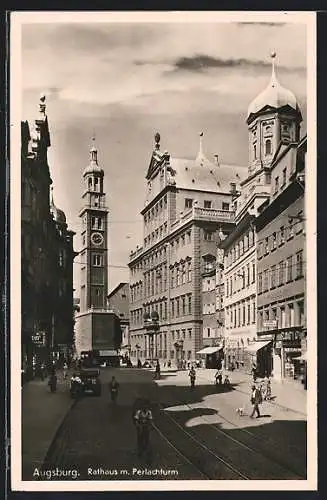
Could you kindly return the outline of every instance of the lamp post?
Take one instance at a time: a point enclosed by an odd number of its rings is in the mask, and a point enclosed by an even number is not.
[[[150,352],[150,358],[152,363],[156,355],[156,336],[159,332],[160,327],[159,322],[159,316],[157,311],[152,311],[151,315],[148,313],[144,313],[143,317],[144,321],[144,327],[145,331],[148,336],[149,340]]]

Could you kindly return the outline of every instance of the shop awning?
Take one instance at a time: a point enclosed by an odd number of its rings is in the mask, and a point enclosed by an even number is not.
[[[306,352],[304,353],[300,356],[294,359],[297,361],[307,361],[307,354]]]
[[[245,349],[247,352],[254,353],[258,352],[261,349],[268,345],[271,341],[272,340],[268,340],[266,341],[258,341],[245,347]]]
[[[216,346],[212,347],[206,347],[197,352],[197,354],[212,354],[217,352],[223,348],[223,346]]]

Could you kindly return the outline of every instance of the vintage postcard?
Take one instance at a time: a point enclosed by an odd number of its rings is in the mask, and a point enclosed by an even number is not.
[[[12,12],[10,21],[11,215],[11,478],[13,490],[31,491],[200,490],[313,490],[317,489],[316,268],[316,14],[309,12],[34,12]]]

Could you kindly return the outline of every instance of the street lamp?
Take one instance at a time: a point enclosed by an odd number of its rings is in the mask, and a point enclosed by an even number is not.
[[[144,313],[143,317],[144,321],[144,327],[146,334],[149,338],[150,354],[150,358],[153,363],[156,354],[155,349],[155,343],[156,345],[155,337],[159,332],[160,327],[159,322],[159,316],[157,312],[158,311],[152,311],[151,315],[148,313]]]

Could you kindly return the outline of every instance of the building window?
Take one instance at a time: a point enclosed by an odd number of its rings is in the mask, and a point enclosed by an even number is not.
[[[182,297],[182,315],[184,316],[186,312],[186,298],[184,294]]]
[[[189,261],[187,265],[187,281],[190,282],[192,281],[192,275],[191,262]]]
[[[299,326],[303,326],[305,324],[304,307],[304,301],[301,301],[297,303],[298,311],[298,321],[297,321]]]
[[[282,245],[285,243],[285,230],[284,226],[281,226],[280,231],[280,240],[279,244]]]
[[[193,199],[186,198],[185,201],[185,208],[192,208],[193,204]]]
[[[256,273],[256,266],[255,261],[252,261],[252,284],[255,283]]]
[[[210,337],[210,328],[207,328],[207,337]]]
[[[229,211],[229,203],[225,202],[222,202],[222,210],[226,210]]]
[[[303,277],[303,251],[299,251],[296,255],[296,278],[300,278]]]
[[[256,309],[255,300],[253,300],[252,315],[252,323],[255,323],[256,321]]]
[[[278,175],[275,179],[274,194],[276,194],[278,192],[279,188],[279,178]]]
[[[281,261],[279,264],[279,281],[278,279],[279,286],[283,285],[285,281],[285,265],[284,261]]]
[[[266,139],[265,146],[265,154],[267,155],[271,155],[272,151],[272,144],[270,139],[268,139],[267,141]]]
[[[184,264],[182,267],[182,284],[185,284],[186,282],[186,268]]]
[[[257,158],[257,147],[255,144],[253,148],[254,156],[255,161]]]
[[[98,254],[93,254],[92,257],[92,265],[96,267],[101,267],[102,265],[102,255]]]
[[[291,327],[295,326],[294,307],[293,304],[289,304],[288,307],[288,311],[289,315],[288,322],[289,326]]]
[[[262,293],[263,290],[262,287],[263,282],[262,281],[263,275],[262,277],[262,272],[259,272],[258,275],[258,292],[259,294]]]
[[[171,299],[171,317],[174,318],[175,316],[174,300],[175,299]]]
[[[287,168],[285,167],[283,170],[282,175],[283,173],[282,181],[282,185],[283,187],[286,183]]]
[[[291,256],[287,258],[286,263],[286,281],[288,282],[292,281],[293,278],[291,277],[293,276],[292,269],[292,256]]]
[[[253,246],[254,244],[254,231],[251,229],[250,228],[249,235],[249,248]]]
[[[276,265],[272,265],[274,266],[271,266],[270,280],[270,288],[272,289],[276,287]]]
[[[208,200],[204,200],[204,208],[210,209],[212,206],[212,202]]]
[[[208,241],[212,241],[213,239],[212,232],[205,230],[203,231],[204,235],[204,240]]]
[[[268,289],[269,283],[269,272],[267,268],[265,271],[264,269],[263,278],[263,290],[265,293]]]
[[[277,245],[277,240],[276,233],[275,231],[272,235],[272,251],[276,249]]]
[[[180,301],[178,296],[175,300],[176,300],[176,317],[179,317],[180,315]]]
[[[96,229],[97,228],[96,223],[96,217],[91,217],[91,225],[92,229]]]
[[[266,256],[269,252],[269,241],[268,237],[265,238],[264,247],[264,253]]]
[[[188,314],[191,314],[192,312],[192,296],[190,293],[188,296]]]

